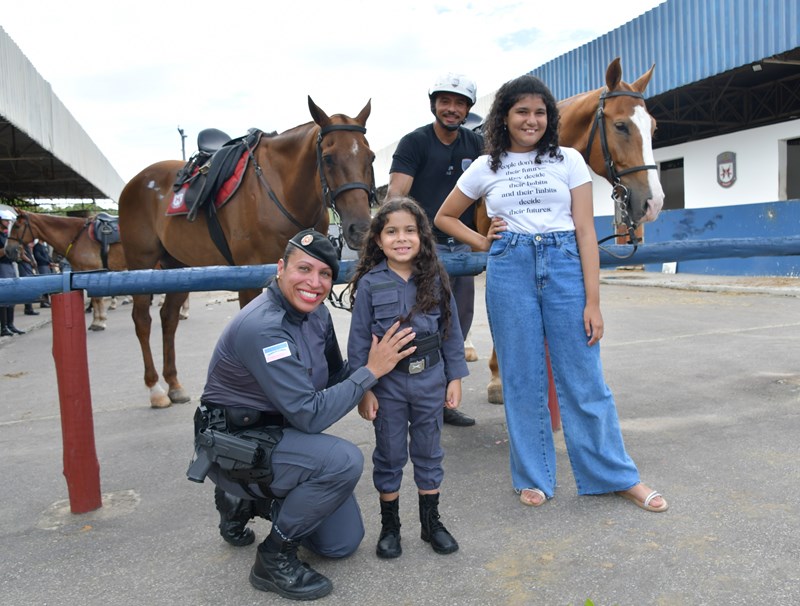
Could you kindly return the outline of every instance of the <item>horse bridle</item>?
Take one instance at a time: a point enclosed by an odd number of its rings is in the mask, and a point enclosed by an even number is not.
[[[370,207],[377,203],[377,193],[374,183],[374,172],[372,185],[361,182],[352,182],[346,183],[331,192],[324,169],[322,157],[322,142],[325,135],[337,131],[348,131],[366,133],[366,128],[359,125],[340,124],[321,127],[316,141],[317,168],[320,178],[323,202],[321,213],[330,208],[338,219],[339,214],[336,208],[336,200],[339,195],[347,191],[355,189],[363,189],[368,193]],[[252,149],[250,155],[253,161],[258,178],[267,191],[270,197],[279,209],[289,221],[301,230],[311,227],[302,225],[284,206],[278,199],[264,178],[262,169],[256,161]],[[341,260],[343,246],[341,233],[336,237],[328,236],[336,248],[338,256]]]
[[[33,232],[28,219],[20,214],[16,219],[15,224],[24,223],[24,225],[21,229],[21,235],[16,237],[12,237],[11,229],[8,234],[7,240],[18,241],[20,248],[24,249],[26,245],[24,241],[24,237],[29,230],[33,241]],[[16,258],[9,257],[12,261],[16,261]],[[18,251],[17,258],[18,258],[20,253]]]
[[[322,144],[324,136],[331,132],[340,131],[351,131],[366,134],[366,128],[359,125],[340,124],[342,125],[331,125],[321,128],[316,141],[317,159],[317,164],[323,195],[323,208],[330,208],[338,219],[339,215],[335,205],[336,198],[342,193],[355,189],[362,189],[367,192],[370,207],[377,203],[377,193],[374,183],[374,171],[371,185],[361,182],[352,182],[346,183],[331,192],[323,167]],[[341,229],[337,236],[328,236],[336,249],[340,260],[343,248],[343,239]]]
[[[33,241],[34,234],[28,217],[23,215],[19,215],[16,222],[25,224],[21,229],[21,235],[17,237],[12,237],[10,233],[8,239],[19,242],[20,246],[24,248],[25,246],[24,238],[27,232],[30,231]],[[73,238],[67,247],[63,257],[67,258],[71,250],[75,243],[84,231],[86,231],[92,221],[92,218],[87,218],[82,227]]]
[[[323,194],[323,198],[327,206],[335,211],[335,200],[340,194],[353,189],[362,189],[366,191],[370,201],[370,205],[377,201],[377,194],[373,179],[372,186],[362,182],[350,182],[343,185],[333,191],[330,190],[323,168],[322,159],[322,142],[325,135],[331,132],[340,131],[352,131],[366,134],[366,128],[359,125],[342,125],[331,125],[321,128],[317,138],[316,146],[317,152],[317,162]]]
[[[639,240],[635,233],[637,225],[632,219],[629,213],[630,203],[630,191],[621,181],[621,177],[630,173],[647,170],[657,170],[657,165],[647,165],[635,166],[621,171],[617,170],[608,146],[605,124],[604,104],[607,98],[622,96],[628,96],[644,100],[643,94],[635,91],[606,91],[601,93],[594,120],[592,125],[586,150],[583,155],[588,165],[595,134],[599,131],[602,151],[608,179],[612,186],[612,192],[611,196],[628,231],[628,238],[633,247],[632,252],[628,255],[620,257],[606,250],[607,253],[617,258],[628,258],[634,254],[638,248]],[[597,244],[601,244],[620,235],[616,233],[600,240]]]

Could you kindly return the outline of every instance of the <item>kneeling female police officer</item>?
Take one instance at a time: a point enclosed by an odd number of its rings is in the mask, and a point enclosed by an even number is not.
[[[253,532],[244,526],[255,513],[272,519],[272,531],[259,546],[249,582],[259,590],[275,592],[287,598],[306,600],[326,596],[332,589],[331,581],[297,558],[298,544],[328,557],[345,557],[354,552],[364,536],[363,523],[353,492],[364,467],[361,449],[344,439],[322,433],[357,405],[366,391],[413,351],[413,347],[399,353],[415,336],[413,332],[395,327],[381,340],[374,339],[366,365],[353,371],[342,359],[330,314],[323,304],[339,272],[335,248],[325,236],[309,228],[293,236],[277,266],[277,276],[260,296],[241,309],[223,332],[212,356],[201,404],[199,431],[207,426],[246,438],[263,434],[271,452],[260,475],[257,467],[250,476],[212,465],[208,475],[216,484],[216,500],[221,516],[220,532],[229,543],[243,545],[253,542]]]

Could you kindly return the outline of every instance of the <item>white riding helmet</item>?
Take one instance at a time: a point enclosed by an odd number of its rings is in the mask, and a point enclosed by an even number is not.
[[[477,97],[477,87],[474,81],[464,75],[451,72],[438,77],[428,93],[431,103],[433,103],[435,94],[439,92],[449,92],[459,94],[469,99],[470,107],[475,104]]]
[[[0,219],[5,220],[11,221],[15,221],[16,217],[16,215],[11,211],[7,209],[0,209]]]

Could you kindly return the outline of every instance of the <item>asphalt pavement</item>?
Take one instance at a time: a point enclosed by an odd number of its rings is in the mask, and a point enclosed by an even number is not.
[[[379,532],[379,506],[371,481],[372,428],[353,411],[329,430],[360,445],[365,455],[365,472],[356,490],[368,533],[359,550],[347,560],[328,560],[300,550],[304,558],[334,581],[334,592],[320,604],[371,605],[582,605],[589,599],[596,605],[786,605],[800,603],[800,448],[800,278],[732,278],[604,270],[601,294],[606,327],[602,350],[606,379],[615,395],[626,445],[646,483],[661,491],[671,504],[668,513],[651,514],[616,496],[578,497],[560,431],[556,436],[559,484],[555,498],[538,508],[522,507],[511,487],[503,406],[486,403],[490,338],[479,276],[473,339],[481,357],[464,383],[463,411],[478,418],[472,428],[444,427],[443,442],[446,454],[440,513],[462,548],[451,556],[436,555],[419,537],[416,500],[410,467],[401,492],[403,557],[381,561],[373,553]],[[177,339],[178,373],[195,400],[163,410],[150,409],[142,378],[142,363],[127,304],[109,313],[108,330],[87,335],[94,431],[104,506],[88,514],[71,514],[63,463],[61,414],[52,353],[50,310],[26,317],[18,305],[16,325],[28,333],[0,339],[0,480],[3,490],[0,524],[0,605],[201,605],[290,604],[288,600],[252,589],[247,580],[256,546],[233,548],[219,538],[212,483],[194,484],[184,477],[192,451],[192,417],[215,340],[239,307],[232,293],[192,293],[190,318],[180,323]],[[333,310],[342,345],[347,340],[348,312]],[[269,522],[259,519],[252,524],[259,541],[269,532]],[[160,338],[153,336],[154,356],[160,357]],[[153,331],[160,329],[155,305]]]

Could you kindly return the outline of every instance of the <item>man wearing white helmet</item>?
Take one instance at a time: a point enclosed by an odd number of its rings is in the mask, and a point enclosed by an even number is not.
[[[407,134],[401,139],[393,155],[386,199],[409,195],[423,207],[433,226],[433,220],[439,208],[464,171],[483,152],[483,137],[462,126],[477,98],[475,82],[463,74],[447,73],[437,78],[428,92],[431,111],[435,117],[434,121]],[[465,338],[469,332],[474,314],[474,276],[451,277],[451,284],[456,303],[461,330]],[[455,240],[434,227],[438,252],[472,252],[470,247]],[[475,424],[475,420],[455,409],[444,408],[444,422],[458,426],[470,426]],[[471,206],[460,219],[474,228],[474,210]]]

